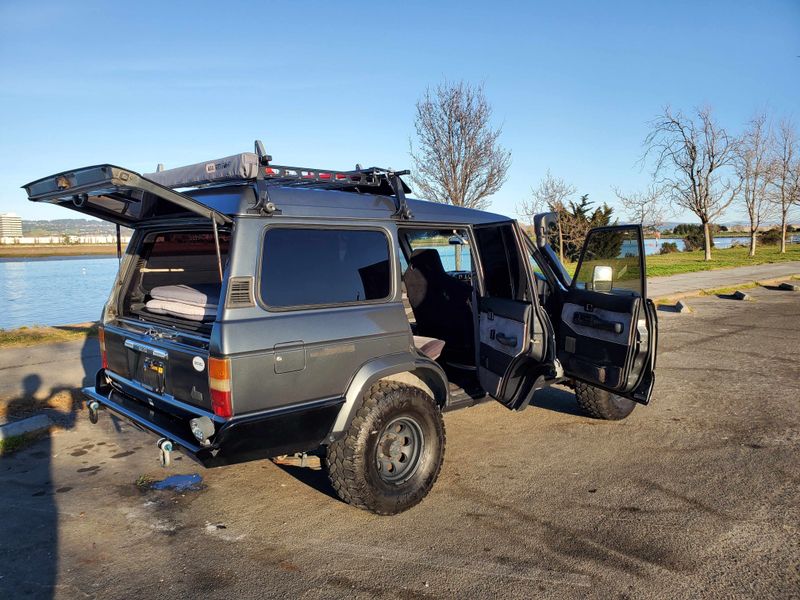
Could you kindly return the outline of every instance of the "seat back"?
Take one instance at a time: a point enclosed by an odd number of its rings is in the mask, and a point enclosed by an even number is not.
[[[473,347],[473,318],[471,304],[472,291],[471,286],[448,275],[444,269],[439,253],[433,249],[417,249],[411,255],[408,262],[409,266],[403,277],[407,292],[408,299],[414,313],[418,333],[444,340],[449,347],[469,348]]]

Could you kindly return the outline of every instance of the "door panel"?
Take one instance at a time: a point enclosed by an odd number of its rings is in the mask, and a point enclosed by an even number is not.
[[[637,226],[617,226],[593,229],[587,237],[575,276],[563,299],[558,337],[559,356],[566,374],[643,403],[647,403],[652,388],[656,323],[655,312],[649,310],[646,298],[645,263],[641,228]]]
[[[478,367],[479,380],[486,391],[499,400],[503,394],[502,381],[514,360],[526,351],[529,343],[530,315],[531,307],[529,303],[499,298],[480,298],[479,303],[479,349],[480,361]]]

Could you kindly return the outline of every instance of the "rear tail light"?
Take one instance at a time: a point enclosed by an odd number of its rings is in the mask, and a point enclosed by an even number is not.
[[[231,390],[230,363],[230,359],[209,358],[208,364],[209,382],[212,404],[212,410],[218,417],[228,418],[232,416]]]
[[[105,334],[104,329],[102,326],[98,328],[98,337],[100,349],[101,357],[101,365],[103,369],[107,369],[108,365],[106,349],[105,340]]]

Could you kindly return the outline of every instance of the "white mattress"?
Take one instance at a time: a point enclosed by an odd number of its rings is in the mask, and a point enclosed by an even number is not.
[[[145,305],[147,310],[156,314],[165,314],[195,321],[206,321],[214,318],[217,312],[219,297],[219,285],[178,285],[160,286],[153,288],[150,292],[151,299]]]
[[[157,286],[150,291],[151,298],[155,299],[182,303],[194,306],[203,307],[217,307],[219,296],[219,286],[206,284],[193,285],[195,286],[183,285],[179,285]]]
[[[179,302],[155,299],[152,299],[145,304],[147,310],[156,314],[165,314],[199,322],[211,319],[216,315],[217,307],[201,307]]]

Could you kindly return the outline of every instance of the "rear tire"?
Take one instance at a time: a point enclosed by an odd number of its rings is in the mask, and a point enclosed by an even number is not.
[[[580,381],[575,381],[575,394],[578,405],[588,415],[595,418],[609,420],[620,420],[625,418],[632,412],[637,404],[633,401]]]
[[[443,461],[445,445],[445,431],[441,413],[434,400],[420,389],[386,380],[375,385],[366,393],[351,425],[342,437],[328,446],[326,461],[328,475],[332,485],[342,500],[357,507],[382,515],[397,514],[418,504],[428,493],[438,477]]]

